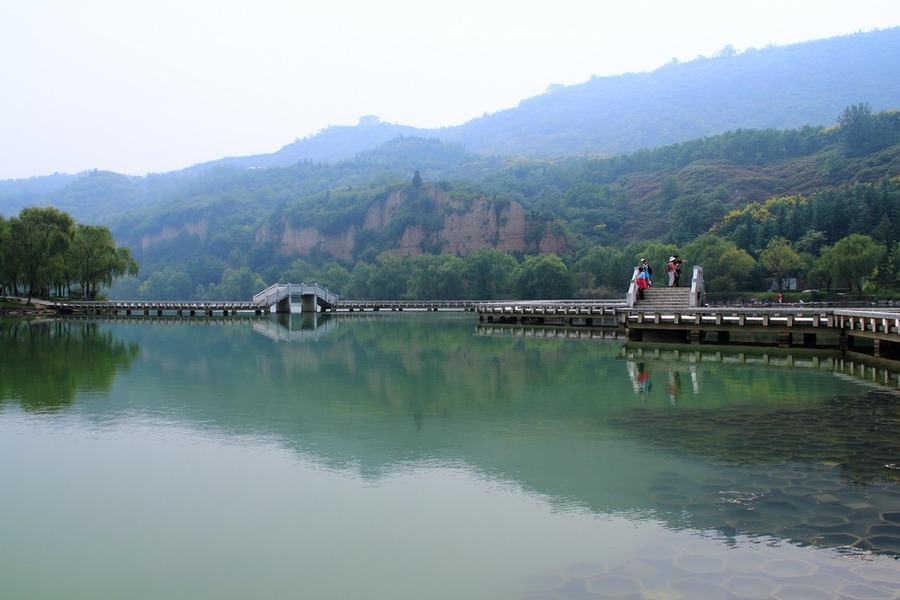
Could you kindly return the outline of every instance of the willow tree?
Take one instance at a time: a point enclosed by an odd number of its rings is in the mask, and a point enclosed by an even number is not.
[[[65,258],[71,244],[75,228],[75,221],[71,216],[52,207],[38,208],[24,208],[18,216],[11,219],[9,225],[9,247],[5,253],[10,263],[6,267],[14,273],[13,281],[22,283],[26,288],[29,302],[34,295],[48,292],[51,285],[64,280]]]
[[[833,274],[837,280],[846,282],[851,291],[854,287],[861,295],[867,279],[872,276],[886,248],[868,236],[860,234],[852,234],[836,242],[831,251],[831,266]]]
[[[100,285],[111,285],[114,279],[126,275],[137,275],[138,267],[127,247],[117,247],[109,230],[105,227],[79,224],[75,230],[69,250],[67,264],[70,276],[78,282],[86,298],[95,297]]]

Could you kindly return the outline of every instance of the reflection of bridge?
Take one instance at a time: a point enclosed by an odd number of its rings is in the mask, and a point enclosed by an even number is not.
[[[319,315],[315,313],[304,312],[300,314],[289,314],[279,313],[275,319],[255,319],[253,325],[254,331],[276,342],[298,342],[317,341],[338,326],[338,321],[329,315]]]

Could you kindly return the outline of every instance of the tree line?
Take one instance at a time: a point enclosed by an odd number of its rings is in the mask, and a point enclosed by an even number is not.
[[[638,259],[644,256],[659,269],[674,252],[704,268],[709,290],[724,293],[758,291],[796,279],[805,287],[862,289],[873,282],[879,291],[895,288],[898,270],[894,229],[900,217],[895,163],[900,152],[900,112],[875,113],[865,104],[847,107],[833,129],[809,128],[787,132],[742,130],[622,157],[547,160],[510,159],[500,168],[489,160],[465,163],[481,177],[428,182],[421,172],[412,191],[434,186],[456,198],[493,198],[492,203],[516,201],[527,209],[533,235],[549,228],[568,242],[561,256],[492,253],[492,289],[475,264],[483,255],[440,256],[438,245],[423,246],[421,257],[402,257],[391,253],[410,222],[427,231],[440,228],[439,209],[424,195],[397,214],[384,232],[378,234],[360,227],[368,206],[398,182],[387,172],[366,180],[350,161],[322,168],[303,163],[295,169],[221,171],[212,179],[198,179],[179,192],[156,190],[162,196],[179,198],[168,212],[157,208],[138,218],[145,226],[119,227],[115,236],[136,242],[168,225],[202,224],[206,236],[187,234],[136,248],[145,277],[138,280],[130,250],[116,247],[108,229],[75,224],[68,215],[49,209],[23,209],[19,216],[2,222],[2,286],[17,293],[91,296],[112,283],[111,297],[134,299],[246,299],[275,281],[316,281],[347,298],[448,298],[619,297]],[[333,236],[353,225],[360,231],[353,258],[344,264],[321,252],[298,259],[281,255],[255,240],[262,218],[275,216],[296,227],[308,225]],[[413,165],[415,153],[434,141],[401,139],[388,146],[398,164]],[[742,195],[720,183],[734,165],[788,165],[783,172],[740,170]],[[97,173],[75,191],[103,198],[107,177]],[[846,267],[847,249],[877,262],[872,269]],[[386,166],[374,154],[366,158],[368,174]],[[329,189],[308,195],[314,172],[316,184]],[[840,187],[846,181],[877,181],[874,172],[884,180]],[[838,244],[853,235],[871,239],[874,249],[857,238]],[[357,185],[336,174],[355,174]],[[471,156],[458,148],[451,148],[452,156]],[[98,258],[87,250],[101,248]]]
[[[829,190],[810,195],[775,198],[761,204],[752,203],[732,212],[710,230],[682,244],[658,240],[641,240],[619,245],[587,244],[567,255],[542,254],[516,256],[493,249],[480,249],[464,257],[445,254],[398,255],[389,250],[347,266],[332,260],[297,259],[268,279],[246,266],[223,269],[218,284],[196,285],[187,271],[173,266],[154,273],[143,284],[135,278],[124,278],[117,292],[121,297],[153,299],[225,299],[248,298],[276,280],[282,282],[316,282],[348,299],[512,299],[612,298],[625,296],[635,265],[646,257],[662,284],[663,266],[674,253],[685,259],[687,270],[696,264],[703,267],[707,290],[717,295],[732,296],[797,285],[832,292],[840,288],[855,293],[896,291],[900,285],[900,247],[894,224],[900,217],[900,178],[872,184],[859,184],[840,190]]]
[[[116,246],[111,233],[107,227],[77,223],[70,215],[52,207],[33,207],[22,209],[18,215],[8,219],[0,215],[0,286],[6,294],[27,296],[29,302],[33,297],[70,297],[95,298],[102,286],[110,286],[117,277],[138,274],[138,265],[132,258],[128,248]]]
[[[900,182],[897,178],[874,184],[860,184],[840,190],[829,190],[808,196],[793,195],[750,204],[727,215],[709,231],[681,245],[658,240],[636,241],[623,245],[586,244],[578,251],[565,256],[547,254],[516,256],[485,248],[463,257],[444,254],[401,256],[387,251],[347,267],[335,261],[294,260],[275,277],[282,282],[317,282],[349,299],[521,299],[623,296],[637,261],[646,257],[660,278],[667,258],[677,253],[690,265],[703,265],[707,288],[720,295],[779,287],[797,278],[807,287],[830,291],[841,288],[861,294],[871,282],[877,291],[897,290],[900,273],[900,246],[894,225],[900,218]],[[134,299],[247,299],[273,281],[245,266],[221,268],[218,283],[196,284],[188,271],[175,266],[159,270],[142,282],[136,278],[137,266],[128,249],[116,246],[108,228],[75,223],[70,216],[53,208],[28,208],[9,220],[0,217],[0,282],[7,293],[35,296],[95,297],[102,287],[115,285],[116,296]]]

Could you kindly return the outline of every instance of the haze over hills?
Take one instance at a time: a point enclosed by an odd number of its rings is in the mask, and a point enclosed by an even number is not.
[[[164,270],[170,280],[183,274],[190,291],[215,284],[227,269],[247,268],[273,283],[298,259],[321,265],[333,260],[349,268],[360,262],[372,262],[380,251],[464,255],[488,247],[519,257],[536,253],[559,254],[573,260],[592,245],[622,245],[639,238],[681,243],[701,235],[729,211],[779,195],[802,194],[900,176],[900,146],[896,142],[896,116],[886,113],[900,107],[900,28],[831,39],[670,64],[651,72],[596,79],[580,85],[552,89],[513,108],[456,127],[422,130],[366,118],[354,127],[333,127],[269,154],[226,158],[169,173],[137,177],[99,171],[0,182],[0,214],[8,218],[27,206],[55,206],[82,223],[109,225],[118,243],[128,246],[141,266],[142,280]],[[877,143],[853,149],[832,128],[851,105],[884,114],[888,129],[877,133]]]
[[[363,119],[357,127],[332,127],[312,137],[296,141],[271,154],[225,159],[202,165],[286,166],[305,159],[316,162],[348,159],[399,135],[425,137],[458,144],[473,152],[490,156],[568,156],[588,153],[609,156],[676,143],[740,128],[784,129],[833,124],[844,107],[864,101],[877,111],[900,108],[900,27],[780,47],[751,50],[738,54],[725,51],[718,56],[667,65],[652,72],[594,78],[586,83],[570,86],[553,86],[543,95],[523,100],[518,107],[478,118],[459,126],[426,130]]]
[[[451,142],[479,155],[548,157],[587,154],[609,156],[670,144],[742,128],[776,129],[833,125],[842,108],[864,101],[875,111],[900,108],[900,27],[785,46],[752,49],[739,54],[724,51],[718,56],[681,63],[673,62],[652,72],[595,78],[578,86],[551,86],[544,95],[522,100],[518,107],[484,116],[455,127],[422,129],[379,121],[377,116],[362,117],[358,126],[332,126],[315,135],[289,143],[274,153],[221,159],[185,168],[191,174],[214,167],[285,167],[301,161],[331,162],[351,159],[401,135]],[[25,203],[57,192],[73,180],[72,175],[58,174],[46,177],[0,181],[0,211],[8,215]]]

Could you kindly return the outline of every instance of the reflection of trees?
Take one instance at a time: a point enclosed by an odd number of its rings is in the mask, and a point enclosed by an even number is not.
[[[0,401],[17,401],[27,410],[53,410],[72,403],[77,393],[81,391],[109,389],[115,372],[129,366],[139,351],[137,345],[117,342],[110,333],[101,331],[98,322],[17,320],[0,324]]]

